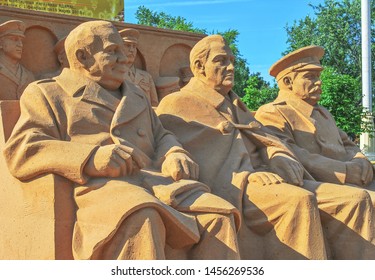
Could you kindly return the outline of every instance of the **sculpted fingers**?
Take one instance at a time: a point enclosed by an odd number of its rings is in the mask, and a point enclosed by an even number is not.
[[[194,163],[196,162],[191,162],[190,164],[190,168],[191,174],[190,178],[194,180],[198,180],[199,176],[199,168],[198,164]]]
[[[120,166],[121,174],[123,176],[127,175],[131,175],[133,172],[133,160],[131,155],[119,147],[116,147],[114,150],[115,153],[113,157],[114,161]]]
[[[299,164],[294,162],[287,166],[286,167],[287,173],[289,174],[290,182],[291,183],[295,185],[302,186],[303,184],[303,170]]]
[[[248,179],[249,182],[259,183],[263,185],[279,184],[285,181],[278,175],[270,172],[255,172],[250,175]]]

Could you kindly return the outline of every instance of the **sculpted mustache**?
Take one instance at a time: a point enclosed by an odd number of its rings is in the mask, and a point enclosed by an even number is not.
[[[320,86],[316,86],[312,88],[309,92],[310,93],[314,93],[318,92],[321,93],[322,91],[321,92],[321,87]]]

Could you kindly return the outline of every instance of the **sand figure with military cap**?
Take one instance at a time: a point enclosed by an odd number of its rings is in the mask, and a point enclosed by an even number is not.
[[[59,64],[59,68],[55,71],[42,75],[41,78],[51,78],[57,76],[61,73],[64,68],[69,68],[69,63],[67,58],[64,44],[65,42],[66,37],[63,37],[57,41],[53,49]]]
[[[22,21],[16,20],[11,20],[4,23],[0,24],[0,82],[1,86],[0,95],[0,100],[16,100],[20,98],[24,90],[28,84],[35,80],[34,74],[23,66],[20,62],[23,50],[23,41],[25,37],[24,33],[25,31],[25,25]]]
[[[296,154],[309,172],[316,180],[341,184],[350,184],[367,188],[373,184],[373,168],[371,163],[354,143],[350,139],[347,134],[337,127],[334,119],[327,109],[317,103],[322,95],[320,74],[323,69],[320,60],[324,54],[324,49],[318,46],[308,46],[295,51],[284,57],[274,64],[270,69],[270,74],[276,78],[280,89],[277,99],[273,102],[263,106],[257,111],[256,118],[269,127],[281,137],[285,138],[291,146]]]
[[[347,134],[338,128],[333,117],[327,109],[318,104],[322,93],[320,75],[323,68],[320,62],[324,54],[324,49],[319,46],[308,46],[299,49],[285,56],[275,63],[269,70],[271,75],[276,78],[280,90],[276,100],[259,108],[256,113],[256,119],[269,128],[273,134],[284,140],[295,154],[311,177],[316,181],[334,184],[339,187],[335,192],[327,188],[320,188],[316,191],[319,207],[326,213],[337,212],[339,208],[334,207],[328,201],[339,201],[352,192],[364,192],[364,197],[370,197],[370,205],[365,209],[358,208],[351,216],[357,216],[361,219],[362,211],[374,211],[375,198],[373,176],[373,168],[370,162],[355,144],[350,139]],[[368,225],[368,232],[374,231],[374,225],[372,221]],[[373,233],[367,235],[367,242],[373,243]],[[358,231],[358,225],[353,224],[353,232]]]
[[[350,259],[375,258],[373,211],[368,193],[362,189],[346,187],[336,184],[317,182],[304,169],[292,151],[266,128],[256,121],[251,113],[232,90],[235,72],[232,52],[221,36],[213,35],[204,38],[195,45],[190,54],[190,63],[194,76],[187,85],[178,92],[166,96],[160,103],[156,111],[165,127],[174,133],[200,166],[199,180],[209,185],[214,193],[226,199],[240,209],[244,221],[239,240],[242,258],[254,258],[253,252],[246,247],[255,240],[251,232],[263,237],[264,255],[259,257],[270,259]],[[307,61],[301,61],[298,67],[304,67]]]
[[[127,64],[129,68],[126,74],[126,79],[132,82],[137,85],[143,90],[150,102],[153,107],[157,107],[159,100],[154,81],[152,77],[148,72],[135,67],[134,63],[136,58],[137,52],[138,40],[140,35],[138,30],[131,28],[127,28],[120,31],[120,35],[122,36],[124,44],[125,49],[125,53],[128,59]]]

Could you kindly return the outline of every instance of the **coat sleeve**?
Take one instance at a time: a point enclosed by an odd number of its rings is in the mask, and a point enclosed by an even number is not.
[[[155,107],[158,106],[159,103],[158,96],[156,89],[155,84],[151,75],[149,74],[150,91],[150,93],[151,105]]]
[[[307,150],[298,146],[294,139],[292,128],[284,117],[274,105],[270,104],[259,108],[255,116],[255,118],[268,128],[272,133],[284,141],[291,149],[294,152],[298,159],[315,180],[319,181],[343,184],[345,183],[346,175],[346,164],[343,162],[325,157],[319,154],[311,153]]]
[[[50,173],[58,174],[70,180],[81,184],[89,180],[83,173],[83,168],[90,156],[98,147],[94,145],[84,144],[65,141],[63,136],[62,136],[65,124],[60,120],[65,119],[58,115],[64,114],[63,109],[59,106],[55,106],[59,101],[46,94],[42,88],[36,83],[32,83],[26,89],[20,101],[21,115],[3,151],[7,164],[12,175],[21,180],[27,180],[42,175]],[[47,95],[52,99],[55,104],[48,100]]]
[[[154,137],[156,149],[155,161],[160,164],[163,162],[166,156],[172,153],[178,152],[183,153],[189,156],[191,155],[183,148],[181,144],[177,139],[177,138],[173,133],[166,129],[165,129],[155,112],[150,106],[149,110],[151,115],[152,125]]]

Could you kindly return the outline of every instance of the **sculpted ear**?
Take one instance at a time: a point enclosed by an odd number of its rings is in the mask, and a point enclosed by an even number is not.
[[[87,51],[83,49],[78,49],[77,51],[76,49],[75,55],[80,64],[85,68],[87,68],[89,67],[88,62],[88,58]]]
[[[291,77],[287,76],[283,78],[283,83],[287,89],[288,88],[290,90],[292,90],[293,84]]]
[[[196,71],[197,72],[202,75],[205,75],[205,68],[201,61],[200,60],[196,60],[194,63],[194,67]]]

